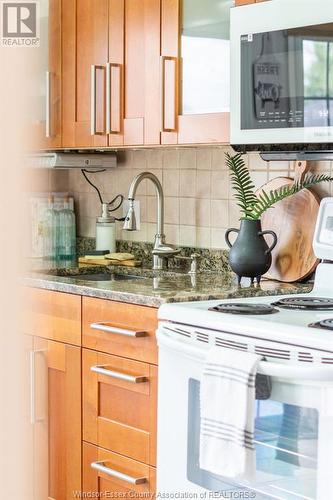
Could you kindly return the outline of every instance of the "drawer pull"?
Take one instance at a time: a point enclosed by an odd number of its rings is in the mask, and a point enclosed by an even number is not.
[[[135,376],[123,373],[108,369],[106,365],[97,365],[90,368],[92,372],[125,381],[135,383],[141,383],[146,382],[148,381],[147,377],[143,376]]]
[[[104,322],[100,322],[96,323],[91,323],[90,327],[95,330],[99,330],[108,333],[116,334],[125,336],[134,337],[142,337],[146,336],[146,332],[144,331],[136,331],[125,329],[114,327],[111,326]]]
[[[98,462],[92,462],[91,464],[91,468],[115,478],[117,478],[133,485],[138,485],[143,484],[147,482],[147,478],[143,477],[136,478],[120,472],[116,470],[110,468],[105,465],[106,461],[102,461]]]

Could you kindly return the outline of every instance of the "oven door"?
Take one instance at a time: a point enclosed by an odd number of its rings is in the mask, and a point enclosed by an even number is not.
[[[188,342],[175,340],[160,328],[158,334],[160,359],[159,364],[158,464],[158,492],[162,495],[166,493],[180,494],[214,492],[227,495],[243,494],[243,498],[267,499],[327,499],[330,495],[328,488],[333,467],[333,371],[330,367],[293,365],[284,363],[261,362],[260,371],[270,376],[272,381],[271,399],[256,402],[255,434],[256,454],[256,476],[254,482],[238,481],[209,473],[199,467],[200,395],[200,379],[205,357],[205,347],[196,347]]]

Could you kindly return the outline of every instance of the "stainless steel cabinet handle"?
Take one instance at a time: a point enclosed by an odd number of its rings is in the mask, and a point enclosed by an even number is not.
[[[99,330],[108,333],[117,334],[125,336],[134,337],[142,337],[146,336],[146,332],[144,331],[136,331],[125,329],[110,326],[105,322],[99,322],[97,323],[93,323],[89,326],[95,330]]]
[[[106,88],[107,86],[106,95],[106,134],[117,134],[121,133],[122,107],[122,65],[115,63],[107,63],[106,68]],[[118,72],[118,98],[119,102],[118,115],[118,122],[115,128],[112,118],[114,110],[116,106],[112,101],[111,94],[115,84],[112,80],[113,80],[112,74],[116,69]]]
[[[107,134],[111,134],[112,130],[111,125],[111,63],[106,64],[106,132]]]
[[[99,462],[95,462],[91,463],[91,468],[115,478],[117,478],[133,485],[138,485],[143,484],[147,482],[147,478],[143,477],[136,478],[120,472],[116,470],[110,468],[105,465],[106,461],[97,461]]]
[[[35,424],[41,421],[43,421],[43,417],[37,417],[36,415],[35,398],[36,394],[35,389],[35,381],[36,383],[35,376],[35,369],[36,355],[45,352],[45,351],[46,350],[42,349],[40,350],[30,351],[30,420],[31,424]]]
[[[48,138],[52,137],[52,133],[51,122],[52,118],[51,105],[51,72],[47,71],[46,71],[46,128],[45,132],[46,138]]]
[[[147,377],[143,376],[135,376],[115,371],[108,368],[107,365],[97,365],[90,368],[92,372],[125,381],[135,383],[141,383],[146,382],[148,381]]]
[[[96,135],[97,131],[97,103],[96,88],[96,84],[97,66],[92,64],[91,69],[91,135]]]

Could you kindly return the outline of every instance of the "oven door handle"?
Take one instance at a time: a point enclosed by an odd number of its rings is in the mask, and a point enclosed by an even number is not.
[[[333,367],[331,368],[316,365],[303,367],[300,363],[296,364],[282,363],[277,362],[261,361],[258,365],[258,373],[271,377],[290,379],[294,381],[333,382]],[[188,342],[180,341],[172,339],[162,326],[157,330],[157,337],[159,346],[163,345],[164,346],[192,356],[199,359],[204,362],[206,358],[207,346],[200,348],[193,345]],[[172,325],[169,329],[172,330]]]

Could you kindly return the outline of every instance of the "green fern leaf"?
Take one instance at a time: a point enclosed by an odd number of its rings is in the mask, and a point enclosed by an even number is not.
[[[306,188],[310,188],[311,187],[322,182],[328,182],[333,180],[333,178],[327,175],[323,174],[319,175],[313,174],[308,174],[303,181],[299,182],[286,186],[284,186],[276,190],[270,191],[269,195],[264,190],[257,196],[257,200],[249,217],[250,219],[255,220],[259,219],[266,210],[270,208],[277,203],[290,196],[297,193]]]
[[[239,206],[243,214],[243,218],[249,217],[252,211],[253,207],[257,201],[257,197],[254,192],[255,188],[249,173],[241,154],[239,153],[233,156],[226,152],[226,163],[230,170],[231,183],[236,192],[237,205]]]

